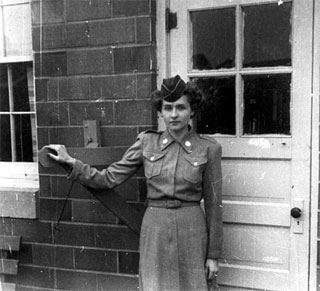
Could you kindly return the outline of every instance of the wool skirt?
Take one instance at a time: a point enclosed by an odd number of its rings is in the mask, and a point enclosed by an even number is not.
[[[200,206],[190,206],[171,209],[152,207],[148,207],[144,216],[141,229],[140,242],[140,258],[139,277],[140,291],[207,291],[208,289],[205,271],[205,263],[206,257],[208,236],[204,213]]]

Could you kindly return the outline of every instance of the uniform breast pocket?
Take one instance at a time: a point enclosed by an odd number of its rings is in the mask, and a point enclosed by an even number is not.
[[[149,179],[158,175],[161,173],[162,166],[164,158],[164,154],[162,153],[145,152],[143,153],[144,159],[144,168],[145,176]]]
[[[196,156],[186,156],[185,158],[184,175],[184,179],[192,183],[196,183],[201,182],[202,178],[202,173],[205,166],[207,162],[207,158],[206,157]]]

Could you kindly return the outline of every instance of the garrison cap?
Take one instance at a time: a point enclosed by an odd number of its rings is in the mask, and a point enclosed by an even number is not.
[[[163,82],[161,86],[161,90],[160,90],[162,97],[163,100],[170,102],[174,102],[180,98],[183,94],[186,87],[186,83],[183,81],[179,75],[175,75],[177,76],[171,78],[163,79]]]

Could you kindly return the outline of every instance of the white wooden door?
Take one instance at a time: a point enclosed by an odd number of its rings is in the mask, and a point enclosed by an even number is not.
[[[223,154],[224,248],[218,280],[221,290],[277,290],[308,291],[308,283],[310,172],[312,49],[312,0],[277,1],[263,0],[171,0],[158,3],[158,37],[159,83],[166,77],[178,74],[185,80],[193,80],[201,86],[206,96],[206,105],[194,125],[200,133],[211,134],[222,144]],[[177,17],[177,26],[168,33],[163,33],[165,4]],[[303,212],[299,218],[292,218],[291,209],[297,207]]]

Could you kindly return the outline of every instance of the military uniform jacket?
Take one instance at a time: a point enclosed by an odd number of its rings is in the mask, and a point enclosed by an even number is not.
[[[126,151],[121,160],[100,171],[76,159],[73,170],[68,174],[68,178],[75,180],[83,184],[97,189],[112,188],[122,183],[130,177],[143,165],[147,183],[147,199],[177,199],[183,201],[200,201],[204,198],[204,202],[208,232],[208,237],[209,241],[208,245],[207,258],[218,258],[221,252],[222,238],[222,213],[221,190],[222,179],[221,176],[221,146],[213,139],[200,136],[191,130],[187,133],[183,139],[179,141],[174,139],[168,131],[161,132],[149,131],[143,132],[139,134],[134,144]]]

